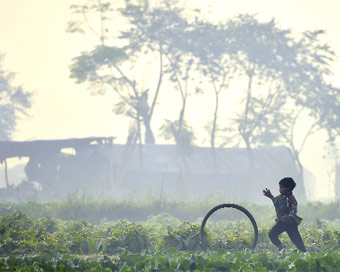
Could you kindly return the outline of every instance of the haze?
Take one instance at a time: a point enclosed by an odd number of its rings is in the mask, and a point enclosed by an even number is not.
[[[0,33],[1,37],[0,52],[5,54],[5,65],[6,69],[17,73],[16,82],[23,85],[25,89],[32,90],[36,92],[29,118],[21,120],[13,140],[22,141],[36,139],[58,139],[95,136],[101,137],[111,136],[116,137],[115,143],[125,143],[129,124],[129,119],[121,116],[116,116],[111,112],[113,107],[113,95],[108,93],[104,96],[91,96],[85,85],[77,85],[69,77],[70,73],[69,68],[72,58],[79,55],[81,51],[88,50],[94,45],[92,40],[87,41],[77,35],[65,33],[67,22],[71,20],[71,14],[69,10],[72,1],[33,0],[0,0]],[[184,1],[183,6],[189,9],[199,8],[203,10],[201,15],[212,20],[222,20],[240,13],[258,14],[258,18],[262,20],[269,20],[273,18],[284,28],[290,28],[296,33],[306,30],[323,29],[327,31],[325,38],[339,56],[340,40],[339,30],[340,20],[338,13],[340,9],[340,2],[333,0],[319,1],[301,0],[297,1],[291,0],[286,1],[270,0],[255,1],[251,0],[233,1],[216,0],[212,1],[193,1]],[[333,191],[334,173],[334,161],[327,159],[327,148],[325,134],[321,132],[312,136],[307,142],[301,157],[302,164],[316,177],[317,187],[312,189],[311,200],[320,200],[325,201],[334,200],[335,196]],[[201,102],[212,98],[206,97],[195,98],[190,102],[186,118],[194,128],[198,144],[208,146],[210,142],[204,141],[205,137],[202,126],[211,116],[201,108]],[[168,100],[168,105],[162,113],[158,111],[152,123],[155,132],[161,125],[164,118],[169,118],[174,102],[173,96],[162,94],[162,100]],[[333,81],[334,85],[338,87],[340,83],[340,64],[338,58],[335,63]],[[157,143],[164,143],[164,140],[157,139]],[[147,78],[148,74],[144,72],[143,77]]]

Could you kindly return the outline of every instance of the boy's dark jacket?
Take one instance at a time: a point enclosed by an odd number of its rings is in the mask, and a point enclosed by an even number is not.
[[[283,195],[281,194],[275,197],[273,200],[277,215],[277,217],[276,221],[280,221],[281,216],[286,216],[297,223],[298,226],[301,223],[302,219],[301,217],[297,216],[297,202],[292,192],[287,193],[289,194]]]

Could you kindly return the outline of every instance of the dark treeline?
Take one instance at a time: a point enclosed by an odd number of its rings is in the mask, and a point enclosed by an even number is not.
[[[129,132],[127,143],[155,143],[158,135],[172,141],[179,147],[179,152],[183,155],[190,154],[191,146],[197,142],[197,136],[186,115],[190,98],[194,95],[208,95],[214,97],[212,105],[196,105],[197,111],[202,107],[211,107],[211,117],[207,124],[202,124],[208,133],[213,156],[216,146],[245,146],[249,152],[249,160],[253,159],[251,149],[262,146],[287,145],[292,151],[292,156],[299,170],[300,180],[303,180],[303,168],[300,158],[305,142],[310,135],[318,130],[326,130],[329,139],[332,144],[339,133],[340,100],[339,89],[330,84],[331,68],[335,54],[330,46],[323,40],[324,30],[307,31],[295,34],[292,30],[283,28],[274,20],[263,22],[259,21],[255,15],[243,14],[217,22],[210,22],[200,16],[200,10],[190,15],[175,1],[159,1],[157,5],[153,5],[148,1],[126,1],[119,6],[111,1],[88,1],[79,5],[72,5],[71,9],[74,13],[74,20],[69,22],[67,31],[96,37],[97,42],[88,45],[94,48],[82,53],[74,58],[70,67],[71,78],[80,84],[86,83],[93,94],[102,95],[109,91],[114,91],[117,100],[113,101],[115,114],[127,116],[132,122]],[[177,97],[178,102],[173,110],[178,112],[177,118],[164,120],[163,124],[156,133],[151,122],[166,102],[160,99],[166,91],[166,97]],[[240,98],[233,116],[221,116],[221,108],[230,107],[231,98],[236,96]],[[308,115],[310,120],[304,123],[305,127],[302,137],[296,133],[299,122]],[[147,80],[141,76],[145,69],[150,69]],[[303,140],[298,143],[297,136]]]

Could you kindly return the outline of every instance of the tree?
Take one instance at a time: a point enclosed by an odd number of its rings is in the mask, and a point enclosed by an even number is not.
[[[17,121],[24,116],[28,116],[27,112],[31,106],[31,101],[33,94],[32,92],[25,91],[22,86],[15,86],[12,82],[16,75],[12,72],[7,72],[3,67],[4,55],[0,53],[0,140],[10,140],[16,128]],[[9,185],[7,170],[7,163],[6,159],[0,158],[0,163],[4,163],[5,169],[5,174],[6,186],[8,189]]]
[[[289,118],[288,121],[288,126],[290,133],[284,135],[284,143],[291,147],[293,158],[299,169],[301,180],[304,178],[303,168],[300,157],[305,144],[310,135],[319,130],[325,129],[331,142],[339,135],[340,119],[340,90],[327,82],[330,75],[332,74],[330,68],[335,55],[329,44],[321,42],[321,37],[325,32],[322,30],[315,31],[308,31],[304,32],[296,47],[296,61],[289,68],[289,73],[284,74],[286,79],[291,101],[296,106],[288,111]],[[311,121],[304,124],[309,126],[305,130],[305,134],[300,145],[296,144],[296,127],[303,114],[308,115]]]
[[[327,82],[327,78],[330,74],[330,64],[333,60],[334,54],[330,47],[326,44],[321,43],[319,37],[324,31],[305,32],[300,39],[293,39],[291,31],[278,28],[274,20],[263,23],[259,22],[254,16],[242,15],[229,21],[229,28],[233,29],[236,36],[234,45],[239,49],[236,57],[239,73],[247,78],[246,97],[242,104],[244,109],[235,120],[239,133],[249,152],[251,160],[251,149],[255,146],[281,144],[287,145],[291,148],[293,159],[298,167],[301,180],[303,182],[303,167],[299,157],[307,139],[315,130],[324,128],[333,133],[338,130],[339,120],[339,90]],[[303,112],[307,113],[312,121],[299,147],[296,144],[296,125]]]
[[[195,89],[194,85],[190,89],[189,84],[194,82],[195,65],[194,64],[195,59],[190,52],[185,49],[184,47],[188,41],[185,35],[178,37],[177,42],[172,45],[166,55],[169,61],[169,64],[165,73],[169,73],[170,79],[174,87],[174,89],[180,93],[181,101],[181,106],[178,119],[173,121],[166,120],[163,126],[163,130],[168,127],[176,143],[184,156],[190,154],[191,147],[194,139],[192,129],[185,120],[185,115],[188,97],[190,96]]]
[[[27,111],[31,108],[31,101],[33,94],[32,92],[25,91],[22,86],[17,86],[13,84],[13,79],[15,78],[15,74],[11,72],[6,71],[3,67],[4,55],[0,53],[0,140],[10,140],[16,128],[17,122],[21,117],[28,116]]]
[[[184,159],[184,164],[186,164],[186,162],[185,158],[192,153],[193,149],[194,141],[195,139],[192,127],[191,127],[184,121],[182,122],[181,129],[179,129],[179,120],[172,121],[168,120],[164,120],[164,123],[160,129],[161,133],[161,136],[167,140],[173,140],[174,138],[176,145],[177,149],[177,153]]]
[[[171,9],[169,5],[151,8],[148,1],[133,3],[133,1],[125,1],[125,6],[120,9],[119,18],[124,18],[127,28],[120,30],[111,30],[121,33],[107,43],[109,28],[107,23],[112,15],[112,6],[110,2],[88,0],[86,4],[75,5],[71,7],[75,13],[83,16],[79,20],[69,22],[68,32],[86,33],[84,27],[96,35],[100,43],[92,51],[84,52],[78,57],[74,58],[71,67],[71,77],[76,79],[76,83],[90,83],[91,90],[97,90],[95,94],[105,94],[107,89],[112,89],[118,96],[119,100],[115,105],[114,113],[119,114],[124,114],[136,120],[139,128],[141,122],[145,127],[145,143],[154,143],[155,139],[151,126],[151,121],[158,98],[164,74],[164,55],[169,56],[169,48],[173,46],[186,23],[182,18],[178,9]],[[140,66],[144,66],[143,59],[146,55],[150,59],[157,58],[159,63],[158,70],[158,78],[155,87],[143,88],[143,79],[140,79]],[[96,15],[100,22],[99,27],[101,31],[95,31],[95,27],[90,24],[88,18]],[[152,84],[153,80],[149,80],[147,84]]]
[[[192,144],[192,132],[188,130],[191,127],[185,124],[185,113],[187,101],[190,91],[187,84],[190,80],[190,73],[193,69],[193,56],[190,49],[192,41],[188,35],[191,26],[182,15],[182,9],[176,7],[177,1],[170,1],[162,2],[153,8],[148,5],[148,1],[144,1],[144,5],[132,4],[129,0],[126,8],[123,12],[132,27],[128,31],[124,32],[122,37],[128,39],[131,47],[137,52],[141,51],[145,54],[159,54],[161,62],[160,73],[159,77],[162,78],[167,74],[175,90],[179,91],[181,98],[181,107],[178,119],[173,121],[165,120],[161,130],[167,134],[166,138],[170,137],[174,139],[177,145],[182,147],[186,144]],[[154,106],[155,99],[151,106],[150,114],[151,113]],[[189,146],[185,148],[179,148],[182,150],[190,150]],[[151,118],[143,118],[146,120],[152,119]]]
[[[205,126],[210,136],[210,141],[215,169],[217,168],[215,149],[216,136],[219,129],[217,121],[218,121],[218,117],[220,101],[220,95],[222,91],[227,90],[234,75],[236,62],[233,60],[232,56],[235,52],[231,46],[234,37],[225,24],[217,24],[217,25],[199,20],[196,18],[194,26],[188,35],[191,37],[191,46],[193,54],[198,60],[198,65],[197,69],[203,77],[210,85],[213,92],[215,102],[213,110],[213,119]]]
[[[160,54],[160,72],[158,83],[152,96],[152,104],[150,108],[149,101],[151,94],[150,88],[143,88],[142,84],[139,84],[138,75],[136,67],[139,61],[136,48],[122,36],[122,30],[109,28],[114,24],[114,20],[118,21],[117,16],[121,21],[123,17],[121,13],[115,15],[112,3],[105,1],[95,1],[89,0],[84,4],[70,6],[76,15],[81,15],[80,19],[69,22],[67,31],[71,33],[79,33],[86,34],[86,30],[95,34],[99,42],[92,51],[84,52],[79,56],[74,58],[70,67],[71,73],[71,78],[75,78],[77,83],[89,83],[92,91],[96,94],[103,95],[109,90],[113,90],[118,96],[118,102],[115,103],[114,112],[117,114],[123,114],[135,120],[138,126],[138,133],[141,134],[141,124],[144,124],[145,130],[145,143],[154,143],[155,139],[150,125],[151,119],[158,96],[162,79],[162,55]],[[98,32],[95,27],[95,23],[91,24],[89,20],[98,17],[99,25],[97,22]],[[128,10],[132,7],[129,6],[124,8]],[[117,32],[121,34],[115,36]]]
[[[162,134],[165,138],[174,140],[178,148],[178,150],[185,153],[192,149],[193,139],[194,139],[192,129],[185,121],[185,115],[188,98],[195,87],[189,88],[188,84],[193,79],[192,74],[195,69],[194,62],[195,58],[192,53],[191,47],[193,43],[192,38],[189,34],[192,27],[182,14],[183,10],[177,7],[177,1],[164,1],[153,7],[148,5],[148,1],[144,1],[144,5],[136,4],[127,1],[126,9],[122,12],[126,17],[132,27],[121,36],[128,40],[131,48],[134,48],[135,52],[142,52],[148,56],[159,55],[163,65],[160,70],[160,78],[169,80],[175,90],[179,92],[181,100],[181,106],[177,120],[165,120],[161,128]],[[151,109],[155,106],[153,102]]]
[[[287,133],[285,126],[281,126],[287,117],[283,109],[287,99],[288,95],[282,73],[294,50],[290,45],[293,41],[288,30],[283,30],[279,29],[274,20],[263,23],[258,21],[255,15],[238,15],[227,22],[227,28],[233,36],[231,46],[233,54],[230,56],[236,62],[235,77],[244,79],[245,85],[245,98],[240,102],[241,107],[238,111],[236,117],[233,122],[238,127],[238,134],[246,147],[248,151],[251,165],[253,165],[252,153],[251,151],[254,146],[271,145],[278,142],[283,134]]]

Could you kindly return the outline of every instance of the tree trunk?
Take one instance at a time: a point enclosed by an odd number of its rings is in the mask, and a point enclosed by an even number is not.
[[[302,184],[304,189],[304,171],[303,166],[301,162],[299,157],[299,153],[295,151],[294,152],[294,156],[296,163],[298,167],[300,181]]]
[[[139,155],[140,171],[144,170],[143,169],[143,157],[142,142],[141,131],[141,127],[140,123],[141,121],[139,120],[139,116],[138,114],[137,125],[138,130],[137,134],[138,132],[139,146]]]
[[[5,170],[5,176],[6,188],[9,188],[8,172],[7,160],[5,158],[4,162]]]
[[[215,172],[219,169],[216,168],[218,168],[216,160],[215,143],[215,139],[217,123],[217,116],[219,103],[219,99],[218,92],[215,92],[215,108],[213,121],[213,125],[211,133],[211,147],[212,151],[213,161]]]
[[[186,105],[186,98],[184,98],[183,101],[182,108],[180,112],[179,119],[178,130],[178,134],[180,134],[182,129],[184,118],[185,109]]]
[[[253,153],[250,143],[248,138],[244,139],[245,142],[248,155],[249,163],[249,171],[250,169],[249,173],[252,175],[255,175],[256,174],[255,171],[255,167]]]
[[[144,118],[145,134],[145,143],[151,144],[155,144],[155,138],[151,128],[151,119],[153,115],[153,113],[160,90],[161,85],[163,76],[163,52],[162,45],[160,42],[159,46],[159,50],[160,56],[159,61],[160,59],[160,65],[159,76],[155,94],[152,102],[150,110],[147,115],[147,116],[142,117]]]
[[[144,123],[145,131],[145,140],[144,140],[146,144],[155,144],[155,139],[153,133],[151,129],[150,122],[150,118],[144,118],[144,122],[142,123]]]

